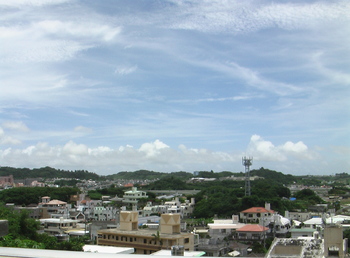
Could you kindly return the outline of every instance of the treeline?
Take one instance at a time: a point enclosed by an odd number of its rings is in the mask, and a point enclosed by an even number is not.
[[[51,187],[20,187],[14,188],[7,189],[0,191],[0,202],[7,203],[13,203],[16,205],[24,205],[26,206],[30,204],[37,204],[41,201],[41,197],[48,196],[52,199],[57,199],[62,201],[69,202],[72,195],[75,195],[80,192],[78,188],[66,187],[53,188]]]
[[[101,178],[98,174],[84,170],[79,170],[71,171],[52,168],[47,166],[48,167],[36,168],[32,169],[26,168],[1,167],[0,168],[0,176],[6,176],[13,175],[14,179],[38,178],[50,179],[51,178],[73,178],[77,179],[86,180],[90,179],[94,180],[98,180]]]
[[[193,216],[199,218],[209,218],[214,216],[215,214],[223,218],[229,218],[234,214],[238,214],[242,211],[251,207],[264,207],[266,202],[271,204],[271,208],[283,215],[286,210],[290,211],[303,210],[314,204],[325,203],[315,192],[309,189],[305,189],[295,193],[296,200],[290,200],[291,194],[290,190],[281,184],[273,181],[264,179],[251,182],[251,196],[245,196],[245,191],[244,186],[240,187],[231,187],[234,185],[224,180],[221,185],[207,185],[207,187],[194,196],[196,200],[196,204]]]
[[[130,172],[125,172],[127,171],[120,172],[116,174],[106,176],[106,179],[111,180],[152,180],[161,179],[165,177],[172,176],[183,180],[187,180],[194,176],[192,175],[194,174],[187,172],[183,172],[183,171],[167,173],[163,172],[158,172],[146,170],[136,170],[138,171]]]

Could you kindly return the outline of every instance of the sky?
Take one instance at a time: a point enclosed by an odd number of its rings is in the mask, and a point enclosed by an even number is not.
[[[47,166],[59,169],[76,170],[84,169],[102,175],[144,169],[160,172],[193,171],[245,171],[241,157],[253,157],[252,169],[266,168],[294,175],[331,175],[350,171],[350,1],[246,0],[83,0],[0,0],[0,166],[35,168]]]

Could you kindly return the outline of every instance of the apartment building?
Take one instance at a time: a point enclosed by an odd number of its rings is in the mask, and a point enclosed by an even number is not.
[[[184,251],[193,251],[195,244],[198,240],[193,233],[182,233],[180,230],[180,214],[161,214],[160,230],[148,229],[138,229],[138,211],[121,211],[120,216],[120,227],[117,229],[106,229],[98,231],[98,235],[97,244],[106,246],[133,247],[135,250],[135,254],[150,254],[163,249],[169,249],[173,246],[178,245],[184,246]]]

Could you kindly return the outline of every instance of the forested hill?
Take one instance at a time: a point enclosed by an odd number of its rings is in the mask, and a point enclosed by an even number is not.
[[[42,178],[46,179],[53,178],[68,178],[81,179],[104,180],[106,179],[111,180],[157,180],[171,177],[185,181],[195,176],[191,173],[182,171],[178,172],[164,173],[166,172],[158,172],[146,170],[140,170],[132,172],[119,172],[119,173],[106,176],[101,176],[95,173],[84,170],[78,170],[72,171],[57,169],[49,167],[37,168],[32,169],[26,168],[0,167],[0,176],[6,176],[13,175],[14,179],[37,178]],[[294,181],[298,181],[298,177],[291,175],[286,175],[281,172],[278,172],[263,168],[251,170],[251,176],[258,176],[270,180],[276,181],[285,184],[289,184]],[[243,177],[246,175],[242,172],[237,173],[226,171],[220,172],[206,171],[199,171],[197,177],[221,179],[227,177]]]
[[[183,171],[177,172],[166,173],[164,172],[157,172],[145,170],[137,170],[139,171],[129,172],[120,172],[116,174],[106,176],[106,179],[115,180],[119,179],[130,180],[154,180],[159,179],[170,176],[184,180],[187,180],[194,176],[192,175],[194,174],[187,172],[181,172]]]
[[[84,179],[88,179],[97,180],[101,177],[95,173],[89,172],[84,170],[80,170],[70,171],[57,169],[49,167],[37,168],[32,169],[26,168],[1,167],[0,168],[0,176],[6,176],[13,175],[14,179],[37,178],[67,178]]]

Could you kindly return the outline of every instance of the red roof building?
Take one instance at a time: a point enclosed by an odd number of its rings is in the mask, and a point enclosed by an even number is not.
[[[274,212],[275,211],[271,210],[270,205],[269,203],[265,203],[265,207],[252,207],[243,211],[240,212],[240,220],[246,223],[259,223],[259,222],[262,218],[271,216]]]
[[[262,226],[258,224],[248,224],[236,230],[236,238],[237,240],[252,241],[261,241],[265,239],[266,239],[269,228]]]

